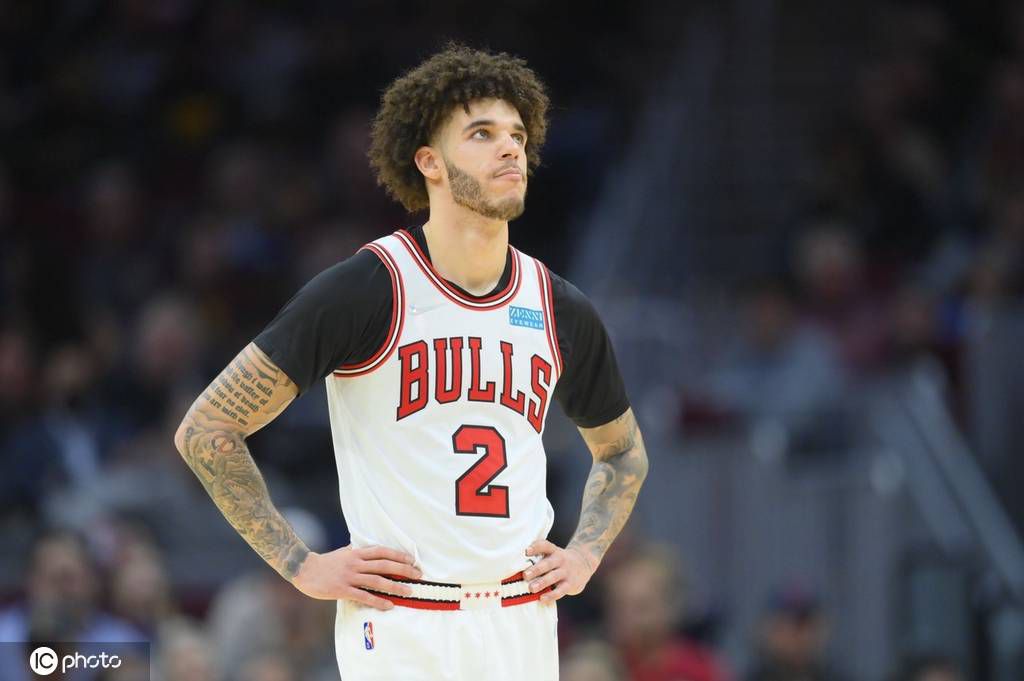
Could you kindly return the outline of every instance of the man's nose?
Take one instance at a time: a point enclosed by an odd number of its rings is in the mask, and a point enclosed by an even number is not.
[[[503,158],[518,158],[521,149],[519,145],[515,140],[512,134],[507,134],[502,136],[501,154]]]

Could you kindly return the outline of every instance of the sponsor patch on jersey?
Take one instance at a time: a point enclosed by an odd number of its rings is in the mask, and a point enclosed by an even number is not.
[[[544,317],[542,311],[521,307],[509,306],[509,323],[514,326],[518,326],[541,330],[545,329],[544,322]]]
[[[373,627],[372,622],[366,621],[363,626],[364,643],[366,650],[373,650],[375,645],[374,640]]]

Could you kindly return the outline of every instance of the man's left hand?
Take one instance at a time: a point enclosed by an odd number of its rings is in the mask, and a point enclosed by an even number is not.
[[[523,572],[530,585],[530,591],[534,593],[544,590],[553,585],[554,589],[544,592],[540,599],[543,602],[553,602],[567,595],[576,595],[582,591],[598,566],[590,561],[581,549],[571,546],[563,549],[546,540],[537,540],[526,549],[526,556],[544,556],[537,564]]]

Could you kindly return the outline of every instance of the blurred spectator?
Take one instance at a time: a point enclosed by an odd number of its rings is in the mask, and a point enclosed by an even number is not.
[[[101,610],[100,601],[101,584],[99,571],[82,536],[63,530],[51,530],[41,535],[32,547],[24,575],[26,590],[25,600],[0,612],[0,641],[25,643],[29,647],[35,642],[140,642],[146,640],[143,634],[126,622]],[[3,646],[0,650],[0,677],[8,681],[27,679],[24,663],[28,653]]]
[[[146,634],[150,640],[156,639],[162,627],[166,626],[179,617],[166,570],[160,555],[155,546],[147,543],[137,543],[124,551],[116,563],[111,576],[111,610]]]
[[[956,417],[962,417],[965,411],[962,396],[962,372],[961,347],[957,342],[953,327],[956,323],[948,320],[949,312],[942,309],[940,297],[931,289],[917,282],[908,282],[896,290],[889,302],[887,362],[890,369],[895,370],[918,367],[924,365],[938,370],[947,385],[951,387],[950,398],[950,407]]]
[[[132,169],[122,162],[108,162],[97,167],[87,183],[85,202],[85,218],[88,237],[85,252],[80,255],[79,266],[80,277],[78,293],[84,306],[110,309],[123,319],[128,317],[167,280],[159,218],[141,215],[144,204],[138,179]],[[143,224],[144,218],[152,222]]]
[[[968,282],[970,296],[979,308],[992,308],[1010,303],[1024,292],[1024,183],[1013,191],[999,197],[995,202],[992,221],[988,233],[977,250],[975,266]]]
[[[155,667],[159,681],[221,681],[224,677],[218,670],[218,666],[213,647],[205,631],[190,625],[179,623],[167,628],[155,653],[156,661]]]
[[[89,485],[99,474],[103,452],[112,442],[112,432],[106,406],[97,397],[97,365],[88,349],[80,345],[65,345],[57,348],[46,357],[41,372],[39,390],[44,399],[41,411],[34,415],[26,414],[21,423],[14,427],[5,442],[5,467],[10,468],[3,487],[12,487],[6,500],[33,507],[41,502],[47,494],[62,488]],[[20,372],[12,367],[16,378],[27,378],[24,369]],[[23,384],[18,392],[27,397],[28,386]],[[16,344],[10,351],[17,357],[18,349]]]
[[[28,333],[25,329],[15,326],[0,331],[0,376],[4,379],[0,384],[0,403],[4,408],[5,421],[21,415],[16,410],[27,411],[33,406],[32,382],[35,360]],[[8,409],[16,411],[13,415]]]
[[[744,293],[742,311],[742,336],[711,379],[711,398],[718,407],[740,415],[751,422],[768,421],[779,424],[788,431],[799,446],[822,441],[824,434],[841,433],[841,428],[836,428],[844,382],[843,372],[829,338],[813,327],[800,322],[793,298],[781,281],[765,280],[754,283]]]
[[[891,328],[890,361],[897,364],[909,363],[922,357],[938,355],[941,351],[939,345],[938,312],[936,298],[929,290],[908,283],[897,292],[891,304],[890,321]]]
[[[746,681],[840,681],[844,678],[829,666],[825,658],[829,635],[829,625],[817,596],[798,586],[778,588],[771,596],[758,628],[757,660],[746,677]]]
[[[118,406],[117,415],[122,428],[121,437],[138,434],[147,429],[161,426],[161,419],[171,405],[177,390],[181,389],[187,392],[202,381],[196,375],[203,339],[201,327],[195,308],[179,296],[167,294],[148,301],[138,312],[126,358],[128,362],[117,367],[116,371],[107,377],[102,388],[106,400]]]
[[[796,244],[794,256],[804,315],[833,338],[844,365],[850,369],[863,370],[877,366],[883,354],[885,331],[885,317],[881,308],[868,289],[863,266],[863,253],[855,238],[842,223],[827,223],[815,224],[805,232]]]
[[[649,545],[638,547],[637,551],[621,558],[605,576],[606,598],[605,625],[611,642],[623,660],[629,681],[671,681],[682,678],[692,681],[725,681],[730,678],[723,665],[713,652],[679,634],[678,630],[685,612],[685,585],[680,564],[674,550],[666,546]]]

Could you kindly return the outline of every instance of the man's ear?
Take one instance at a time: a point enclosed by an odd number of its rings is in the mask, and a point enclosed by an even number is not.
[[[441,158],[439,152],[433,147],[425,145],[417,149],[414,156],[414,161],[420,171],[427,180],[440,181],[442,177]]]

